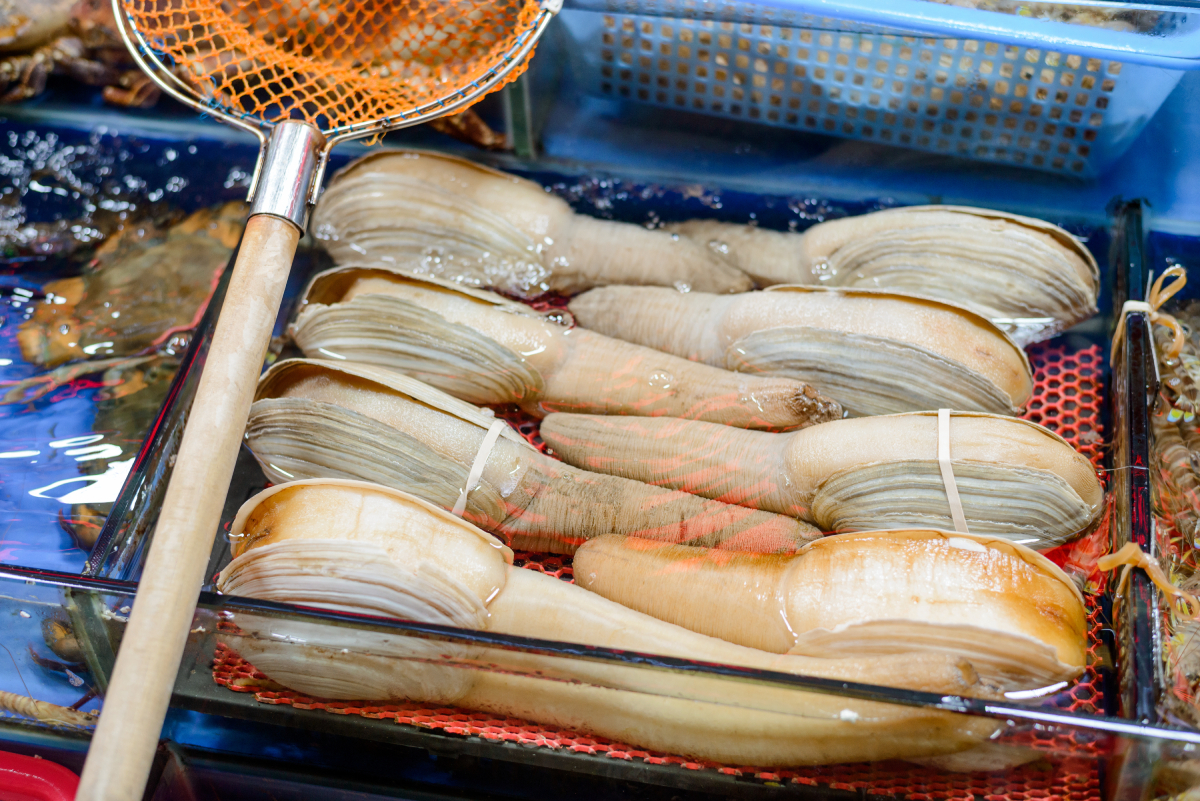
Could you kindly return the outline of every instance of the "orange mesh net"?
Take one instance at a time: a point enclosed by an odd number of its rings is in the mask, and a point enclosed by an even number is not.
[[[125,0],[129,20],[141,35],[152,56],[189,84],[204,103],[238,116],[273,122],[287,119],[308,121],[324,131],[410,116],[415,109],[450,98],[485,82],[531,42],[541,12],[536,0],[137,0]],[[491,88],[497,88],[520,73],[522,64]]]

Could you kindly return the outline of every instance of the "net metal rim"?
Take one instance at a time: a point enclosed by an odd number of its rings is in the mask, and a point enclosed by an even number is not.
[[[561,8],[563,0],[542,0],[537,17],[496,60],[482,76],[425,104],[375,120],[343,125],[321,130],[326,139],[325,150],[338,143],[415,125],[464,108],[500,86],[514,69],[523,63],[551,20]],[[158,49],[152,46],[133,22],[125,7],[126,0],[111,0],[118,32],[135,62],[160,88],[177,101],[238,128],[252,133],[264,144],[270,132],[278,123],[226,107],[213,100],[202,99],[196,89],[175,74]]]

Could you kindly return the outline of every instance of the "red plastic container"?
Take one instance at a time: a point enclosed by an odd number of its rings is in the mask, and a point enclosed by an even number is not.
[[[4,752],[0,752],[0,801],[73,801],[80,778],[72,771],[56,763],[43,759]]]

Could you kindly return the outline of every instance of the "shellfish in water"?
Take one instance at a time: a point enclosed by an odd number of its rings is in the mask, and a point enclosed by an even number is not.
[[[125,356],[153,349],[167,342],[175,334],[195,327],[240,237],[246,211],[245,203],[235,202],[196,212],[170,228],[139,239],[130,233],[108,240],[97,251],[96,261],[84,275],[52,281],[44,286],[46,297],[35,308],[32,316],[19,327],[17,335],[23,358],[32,363],[52,368],[69,361],[108,356]]]
[[[927,651],[958,655],[969,659],[983,680],[1010,689],[1036,688],[1078,677],[1086,664],[1086,616],[1082,595],[1065,573],[1046,558],[1022,546],[993,538],[918,529],[837,535],[812,542],[795,555],[720,554],[701,548],[660,544],[628,537],[604,536],[582,545],[573,562],[577,584],[623,605],[701,633],[770,652],[839,657]]]
[[[1100,272],[1094,258],[1082,242],[1061,228],[1036,219],[984,209],[948,206],[920,206],[887,210],[821,223],[802,233],[790,233],[706,220],[692,220],[669,228],[707,244],[735,266],[749,274],[759,286],[793,284],[880,289],[917,293],[966,307],[986,317],[1021,344],[1044,340],[1096,314]]]
[[[311,358],[345,359],[374,364],[408,374],[473,404],[518,404],[537,417],[552,411],[564,411],[700,419],[739,427],[786,430],[842,417],[841,407],[805,383],[789,378],[748,375],[700,364],[579,328],[569,328],[554,321],[553,315],[570,316],[562,311],[544,315],[492,293],[390,270],[356,267],[335,268],[314,278],[305,294],[305,304],[288,332],[297,345]]]
[[[852,415],[868,415],[942,408],[1012,414],[1025,405],[1034,385],[1026,354],[990,322],[969,310],[920,296],[875,291],[790,287],[725,296],[697,292],[683,293],[667,288],[612,286],[589,291],[573,299],[568,306],[581,325],[611,336],[726,369],[784,377],[810,383],[838,399]]]
[[[998,723],[939,710],[901,706],[696,675],[667,674],[610,663],[562,658],[364,630],[240,615],[233,620],[246,635],[229,635],[228,642],[276,682],[314,696],[339,699],[400,699],[470,708],[584,731],[649,748],[736,764],[803,765],[944,754],[969,749],[997,731]],[[708,637],[634,611],[574,585],[511,564],[512,554],[498,541],[469,524],[405,493],[357,482],[325,481],[279,484],[244,504],[232,526],[236,557],[220,574],[218,586],[223,593],[538,638],[845,681],[896,686],[953,696],[990,694],[966,659],[941,653],[822,658],[774,654]]]
[[[939,427],[936,413],[913,413],[836,421],[789,434],[743,431],[696,421],[552,414],[542,422],[541,435],[559,457],[584,469],[597,470],[808,520],[828,532],[915,528],[954,529],[939,461]],[[1092,526],[1102,509],[1103,491],[1092,465],[1063,440],[1045,428],[1023,420],[983,414],[952,413],[949,426],[949,447],[956,483],[969,530],[977,534],[999,537],[1044,550],[1074,538]]]
[[[545,192],[539,184],[447,155],[415,150],[386,150],[360,158],[335,175],[313,213],[313,232],[337,262],[390,266],[474,285],[494,287],[511,295],[529,297],[551,291],[569,294],[608,284],[684,285],[706,292],[740,292],[752,287],[751,279],[700,243],[684,236],[625,223],[602,220],[574,213],[565,201]]]
[[[410,491],[443,508],[455,507],[494,417],[417,381],[384,369],[347,362],[288,360],[274,365],[260,381],[247,426],[246,442],[271,481],[326,477],[366,480]],[[517,548],[570,554],[586,539],[610,532],[741,550],[792,551],[817,534],[813,527],[792,518],[705,499],[627,479],[581,470],[541,454],[506,425],[486,458],[479,481],[468,489],[464,517]]]

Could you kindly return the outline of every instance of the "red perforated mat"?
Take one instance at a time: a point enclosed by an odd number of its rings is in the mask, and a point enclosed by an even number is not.
[[[763,782],[816,786],[924,801],[943,799],[998,801],[1045,799],[1100,801],[1098,756],[1103,755],[1104,743],[1070,735],[1055,735],[1033,729],[1002,738],[1001,742],[1026,745],[1044,753],[1044,758],[1003,772],[956,773],[899,761],[783,770],[749,766],[730,766],[659,753],[571,731],[563,731],[522,720],[498,718],[490,714],[418,704],[330,701],[312,698],[279,687],[222,643],[214,655],[214,680],[234,691],[255,693],[258,702],[385,720],[448,733],[609,758],[675,766],[683,769],[757,778]],[[1064,346],[1041,345],[1029,349],[1035,373],[1035,389],[1026,417],[1057,432],[1099,466],[1103,441],[1100,420],[1103,364],[1099,345],[1072,352]],[[1094,561],[1107,550],[1107,525],[1101,526],[1095,533],[1047,554],[1063,567],[1086,578],[1091,591],[1101,586]],[[1081,681],[1044,703],[1070,712],[1102,713],[1101,683],[1095,668],[1090,665]],[[570,557],[518,551],[514,564],[569,581],[573,580]],[[1088,595],[1089,663],[1098,663],[1100,615],[1095,597]],[[519,413],[502,413],[533,445],[543,448],[535,420]]]

